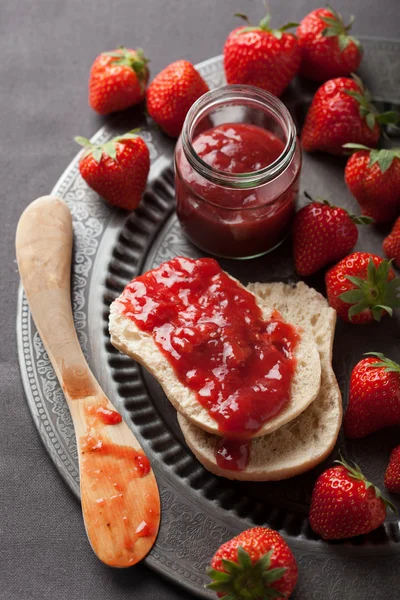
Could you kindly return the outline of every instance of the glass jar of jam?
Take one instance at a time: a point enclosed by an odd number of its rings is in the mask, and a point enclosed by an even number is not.
[[[216,256],[241,259],[257,257],[270,251],[280,244],[289,232],[298,190],[301,161],[301,154],[294,123],[288,110],[280,100],[268,92],[251,86],[229,85],[208,92],[195,102],[188,113],[175,152],[176,210],[181,226],[191,241],[201,249]]]

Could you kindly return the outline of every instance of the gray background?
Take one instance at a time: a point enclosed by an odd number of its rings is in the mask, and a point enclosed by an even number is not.
[[[72,140],[75,133],[90,137],[105,122],[87,107],[87,78],[91,63],[97,54],[121,44],[143,47],[150,58],[152,76],[173,60],[186,58],[194,63],[220,53],[227,34],[238,23],[231,15],[238,10],[249,13],[255,22],[263,13],[262,2],[254,0],[0,0],[0,146],[1,150],[0,293],[2,342],[0,348],[0,506],[0,600],[54,599],[91,600],[132,598],[151,599],[183,599],[189,596],[143,566],[121,571],[109,569],[101,565],[90,550],[84,531],[79,505],[59,476],[41,444],[26,404],[19,376],[15,335],[15,318],[18,278],[14,249],[14,234],[18,218],[24,207],[36,197],[48,193],[78,149]],[[357,15],[354,33],[399,38],[398,0],[338,0],[333,4],[339,10]],[[274,25],[300,19],[319,4],[314,0],[269,0]]]

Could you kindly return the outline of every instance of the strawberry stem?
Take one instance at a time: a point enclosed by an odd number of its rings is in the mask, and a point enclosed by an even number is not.
[[[375,320],[380,321],[384,312],[387,312],[392,317],[394,308],[400,307],[400,278],[394,278],[389,281],[388,279],[391,268],[392,260],[383,260],[377,267],[374,262],[371,257],[368,266],[366,278],[358,277],[347,275],[346,277],[355,287],[343,293],[338,296],[341,300],[352,305],[349,309],[348,315],[351,322],[353,316],[357,315],[365,310],[370,309]]]
[[[356,151],[368,151],[370,154],[370,158],[368,168],[372,167],[376,163],[378,163],[382,174],[389,169],[392,164],[393,160],[396,158],[400,159],[400,148],[382,149],[372,149],[360,144],[348,143],[342,146],[346,148]]]
[[[296,27],[300,24],[296,22],[290,22],[284,25],[278,29],[272,29],[270,26],[271,15],[268,13],[262,18],[257,26],[253,26],[250,21],[247,15],[240,13],[235,13],[234,16],[238,17],[245,21],[249,25],[236,33],[239,35],[249,32],[254,31],[262,31],[267,32],[271,34],[278,39],[281,39],[284,32],[291,28]]]
[[[372,102],[372,98],[370,92],[364,85],[361,79],[355,74],[353,72],[351,76],[359,88],[359,91],[351,90],[343,90],[346,94],[356,99],[359,104],[359,114],[364,119],[371,130],[374,129],[376,122],[380,125],[385,124],[396,124],[400,122],[400,113],[393,111],[387,111],[383,113],[379,113]]]
[[[304,194],[307,199],[314,203],[321,203],[328,206],[332,208],[342,208],[343,211],[347,213],[347,214],[354,223],[362,225],[371,224],[375,223],[375,220],[371,217],[366,216],[362,215],[358,216],[352,214],[344,208],[333,205],[328,201],[324,199],[318,197],[314,200],[308,192],[304,190]]]
[[[287,568],[271,568],[271,558],[274,550],[270,550],[259,559],[253,563],[249,553],[243,548],[239,546],[237,550],[237,561],[222,559],[224,572],[210,567],[206,572],[213,581],[205,586],[221,595],[224,598],[231,598],[237,600],[258,600],[261,598],[278,598],[283,596],[272,584],[280,579],[284,574]]]
[[[349,23],[345,26],[343,16],[328,5],[328,9],[332,15],[331,17],[325,16],[321,16],[320,19],[328,25],[322,32],[322,36],[327,37],[337,37],[340,51],[343,52],[351,41],[355,44],[360,52],[362,52],[362,47],[359,41],[352,36],[349,36],[348,33],[351,29],[354,22],[354,15],[350,15]]]
[[[360,467],[355,463],[351,461],[352,465],[347,461],[343,457],[339,451],[339,460],[336,460],[333,462],[339,464],[345,468],[350,476],[357,480],[364,482],[366,490],[372,487],[374,491],[377,498],[381,498],[385,505],[393,512],[397,514],[397,510],[391,501],[382,496],[381,490],[374,484],[367,480],[361,471]]]
[[[364,355],[374,356],[380,359],[379,362],[369,364],[369,367],[383,367],[385,370],[385,372],[396,372],[400,373],[400,365],[392,360],[387,358],[383,353],[375,352],[369,352]]]
[[[94,144],[86,138],[81,136],[75,136],[73,140],[86,149],[82,157],[83,158],[91,154],[96,162],[99,164],[102,160],[103,154],[108,157],[117,162],[117,144],[128,140],[132,140],[136,138],[140,128],[137,128],[118,136],[117,136],[102,144]]]

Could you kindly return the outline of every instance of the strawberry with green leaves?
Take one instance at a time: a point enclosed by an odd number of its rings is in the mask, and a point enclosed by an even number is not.
[[[400,148],[384,149],[372,149],[360,144],[349,143],[344,145],[344,149],[355,150],[347,162],[345,170],[345,181],[350,191],[361,206],[363,214],[371,217],[378,223],[393,221],[400,215]]]
[[[256,527],[245,531],[225,543],[218,549],[213,558],[208,573],[213,582],[206,587],[217,592],[218,597],[227,600],[255,600],[279,598],[288,599],[294,590],[298,575],[298,569],[296,561],[289,547],[280,534],[273,530],[263,527]]]
[[[345,144],[350,143],[362,144],[371,147],[376,147],[381,136],[381,124],[398,123],[400,116],[398,112],[390,111],[379,113],[372,103],[370,94],[365,88],[360,78],[353,75],[353,78],[342,77],[326,81],[316,92],[309,108],[301,134],[301,142],[304,149],[309,152],[321,151],[336,155],[342,155],[346,153]]]
[[[357,224],[368,224],[374,221],[366,217],[357,217],[348,213],[345,209],[331,205],[326,201],[319,198],[315,201],[306,193],[311,202],[298,211],[295,216],[292,230],[295,267],[298,274],[302,276],[309,276],[329,264],[337,261],[349,254],[357,242],[358,236]]]
[[[390,233],[384,240],[383,245],[383,249],[386,255],[389,259],[393,259],[397,266],[400,268],[400,216],[396,221]]]
[[[383,498],[379,489],[365,478],[357,464],[351,465],[341,457],[341,460],[334,461],[337,465],[326,470],[318,477],[313,490],[309,515],[309,521],[312,528],[315,532],[325,539],[344,539],[368,533],[379,527],[385,520],[387,507],[394,511],[394,506],[387,500]]]
[[[344,433],[349,438],[361,438],[388,426],[400,424],[400,365],[389,359],[381,353],[370,352],[368,357],[361,360],[353,369],[350,380],[349,402],[344,419]]]
[[[208,86],[201,76],[192,64],[185,60],[179,60],[169,65],[156,76],[149,86],[147,93],[147,109],[149,114],[160,127],[163,131],[172,137],[178,137],[180,133],[187,113],[194,102],[209,90]]]
[[[330,79],[349,75],[358,69],[362,58],[362,48],[360,42],[349,33],[355,18],[351,17],[349,24],[345,25],[342,16],[330,7],[313,10],[301,21],[296,33],[302,56],[300,73],[305,76],[316,81],[325,81]]]
[[[99,114],[103,115],[122,110],[139,103],[144,99],[149,73],[147,65],[149,61],[144,55],[143,50],[139,49],[133,50],[122,46],[118,49],[100,54],[95,60],[91,68],[89,80],[89,105]]]
[[[78,136],[74,140],[84,147],[85,151],[80,159],[79,166],[80,173],[87,184],[108,202],[112,205],[127,210],[134,210],[139,204],[146,184],[150,166],[150,158],[147,146],[143,139],[136,134],[137,129],[116,137],[103,144],[94,144],[84,137]]]
[[[400,279],[396,278],[390,262],[376,255],[364,252],[355,252],[343,259],[326,273],[325,280],[329,304],[336,310],[338,315],[345,321],[357,324],[364,324],[381,320],[382,316],[388,314],[392,317],[393,309],[400,306]]]
[[[270,25],[270,14],[266,15],[257,26],[251,25],[247,16],[241,13],[235,15],[246,21],[246,25],[234,29],[229,35],[225,43],[223,53],[226,79],[229,84],[242,84],[255,86],[270,92],[276,96],[280,96],[296,74],[300,66],[301,57],[300,50],[296,37],[287,31],[290,27],[295,27],[298,23],[289,23],[278,29],[273,29]]]
[[[384,483],[386,488],[391,492],[396,494],[400,494],[400,444],[392,452],[390,456],[389,462],[385,474]]]

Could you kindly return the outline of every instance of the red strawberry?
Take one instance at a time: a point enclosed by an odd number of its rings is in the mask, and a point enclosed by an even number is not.
[[[361,80],[354,75],[352,79],[343,77],[330,80],[319,87],[313,99],[306,118],[301,135],[301,142],[305,151],[322,151],[333,154],[341,155],[345,153],[344,144],[352,142],[374,147],[378,144],[380,133],[380,123],[396,123],[400,115],[393,111],[378,114],[371,102],[370,94],[364,87]]]
[[[376,255],[364,252],[355,252],[342,260],[327,272],[325,278],[328,300],[330,304],[343,320],[357,324],[369,323],[375,320],[379,321],[384,314],[393,314],[393,308],[400,306],[400,279],[396,278],[394,273],[390,266],[390,262]]]
[[[345,171],[345,181],[350,191],[360,204],[363,214],[373,217],[377,223],[392,221],[400,214],[400,148],[375,150],[359,144],[345,144],[345,148],[356,150],[348,160]]]
[[[148,148],[142,138],[136,135],[134,131],[118,136],[103,144],[94,144],[85,138],[78,136],[75,141],[86,148],[79,162],[79,169],[82,176],[89,186],[111,204],[127,210],[135,209],[140,202],[146,183],[150,166],[150,160]]]
[[[147,109],[149,114],[160,127],[169,135],[173,137],[178,137],[181,131],[186,115],[193,103],[209,89],[206,83],[191,63],[184,60],[178,60],[168,66],[156,76],[150,85],[147,91]]]
[[[351,374],[350,385],[349,402],[344,419],[344,431],[346,436],[350,438],[361,438],[373,432],[392,425],[400,424],[400,406],[399,402],[400,392],[400,365],[388,359],[382,353],[367,353],[377,358],[368,357],[362,360],[355,366]]]
[[[392,452],[390,456],[389,463],[385,473],[385,477],[384,482],[385,486],[389,491],[393,493],[400,494],[400,444]]]
[[[148,60],[141,49],[134,50],[122,47],[110,52],[103,53],[96,58],[91,68],[89,83],[89,104],[94,110],[103,115],[125,109],[142,101],[145,95],[146,86],[149,76],[149,72],[147,66]]]
[[[346,27],[343,21],[343,17],[331,8],[318,8],[307,15],[301,22],[297,30],[297,37],[301,51],[302,59],[300,70],[301,74],[316,81],[325,81],[332,78],[349,75],[358,69],[362,56],[362,49],[358,40],[348,34],[354,21],[354,17],[350,18],[350,22]]]
[[[301,57],[298,43],[294,35],[286,32],[286,30],[297,25],[296,23],[289,23],[279,29],[270,29],[270,15],[266,15],[260,22],[258,26],[251,26],[246,15],[239,13],[235,15],[244,19],[248,24],[235,29],[229,34],[224,47],[224,64],[226,79],[229,84],[243,84],[252,85],[268,91],[279,97],[296,74],[300,65]]]
[[[309,204],[296,213],[293,226],[293,244],[295,267],[298,274],[302,276],[308,276],[330,263],[335,262],[346,256],[354,247],[358,238],[358,230],[355,223],[368,223],[373,221],[367,218],[350,215],[345,209],[331,205],[326,201],[318,199]],[[310,195],[306,194],[311,201]]]
[[[339,466],[329,468],[320,475],[315,484],[312,496],[309,517],[309,521],[313,530],[325,539],[342,539],[365,534],[379,527],[385,519],[387,505],[391,510],[395,510],[392,504],[381,496],[380,490],[365,478],[357,465],[352,466],[343,459],[336,461]]]
[[[400,267],[400,216],[396,221],[391,232],[385,239],[383,243],[383,249],[385,253],[388,258],[393,259],[398,267]]]
[[[217,592],[218,597],[233,600],[260,600],[264,598],[289,598],[296,584],[298,575],[298,568],[294,557],[289,547],[278,532],[264,527],[257,527],[245,531],[222,545],[214,555],[208,574],[213,581],[207,587]]]

